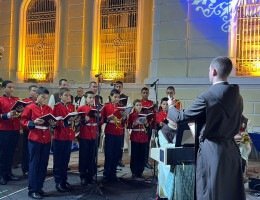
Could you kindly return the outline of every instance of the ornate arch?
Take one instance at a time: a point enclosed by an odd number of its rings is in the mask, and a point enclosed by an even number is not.
[[[124,82],[132,83],[136,82],[137,61],[138,31],[138,24],[139,0],[100,0],[96,1],[95,10],[96,15],[93,34],[94,38],[93,62],[92,77],[96,73],[102,73],[104,79],[113,81],[120,80]]]
[[[20,31],[19,52],[18,73],[18,77],[19,81],[28,82],[32,81],[43,82],[53,82],[56,75],[55,73],[58,65],[58,49],[59,43],[58,43],[60,15],[60,1],[56,0],[24,0],[21,6],[20,15]]]

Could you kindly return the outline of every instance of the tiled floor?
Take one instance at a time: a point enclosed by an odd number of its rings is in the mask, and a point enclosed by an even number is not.
[[[97,182],[99,187],[96,187],[96,184],[85,187],[80,186],[80,180],[77,171],[78,156],[78,152],[73,152],[71,157],[70,166],[69,176],[68,177],[69,181],[73,186],[73,191],[69,193],[59,193],[55,190],[55,186],[53,178],[51,175],[52,163],[52,156],[50,156],[49,169],[49,176],[46,180],[44,186],[44,190],[50,195],[45,199],[50,200],[64,199],[67,200],[101,200],[105,199],[114,200],[150,200],[155,199],[156,187],[156,178],[153,177],[154,171],[146,169],[144,173],[146,179],[141,181],[133,180],[131,178],[131,173],[129,169],[129,156],[127,152],[124,153],[124,162],[126,166],[118,171],[119,182],[107,184],[101,184],[103,164],[104,158],[103,153],[99,153],[99,162],[100,166],[98,170]],[[11,200],[25,200],[29,199],[27,195],[27,178],[17,182],[10,182],[5,186],[0,186],[0,199]],[[250,162],[249,173],[254,174],[260,174],[259,167],[260,166],[259,162]],[[247,195],[247,200],[260,200],[260,196],[257,197],[256,194],[251,194],[248,190]],[[21,174],[21,169],[15,169],[14,172],[16,174]],[[104,195],[100,195],[100,192],[96,189],[100,189]]]

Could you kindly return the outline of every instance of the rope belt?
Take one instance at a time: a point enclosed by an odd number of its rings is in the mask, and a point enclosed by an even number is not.
[[[86,126],[97,126],[97,123],[88,123],[86,124],[84,125]]]
[[[140,131],[144,132],[147,130],[143,129],[132,129],[132,131],[139,131],[142,132]]]
[[[49,129],[49,127],[44,126],[40,126],[36,125],[35,127],[36,129],[45,130]]]

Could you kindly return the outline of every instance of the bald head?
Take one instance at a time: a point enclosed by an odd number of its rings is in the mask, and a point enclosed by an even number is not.
[[[211,61],[210,68],[211,66],[211,68],[216,70],[217,74],[217,77],[221,79],[226,79],[228,77],[232,70],[232,61],[227,57],[220,56],[215,58]]]

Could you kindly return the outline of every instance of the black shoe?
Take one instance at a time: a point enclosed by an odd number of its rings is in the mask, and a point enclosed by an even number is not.
[[[8,175],[7,179],[10,181],[18,181],[21,179],[19,177],[12,174],[10,175]]]
[[[28,196],[34,199],[42,199],[43,198],[39,193],[35,192],[27,194],[30,195]]]
[[[94,181],[92,177],[87,179],[88,184],[93,184]]]
[[[49,195],[41,189],[38,193],[43,197],[47,197]]]
[[[153,167],[147,162],[145,165],[145,167],[149,169],[153,169]]]
[[[68,191],[71,191],[72,190],[72,186],[67,182],[61,184],[63,188],[64,188]]]
[[[60,184],[56,184],[56,190],[59,192],[65,192],[68,190]]]
[[[5,178],[1,177],[0,180],[0,185],[6,185],[7,184],[7,180]]]
[[[122,161],[119,161],[118,166],[121,167],[125,167],[125,166]]]
[[[111,180],[107,177],[103,177],[102,182],[105,183],[109,183],[110,181]]]
[[[82,178],[81,181],[81,185],[83,186],[87,186],[88,184],[86,179],[84,178]]]
[[[23,177],[26,178],[28,177],[28,172],[23,172]]]

